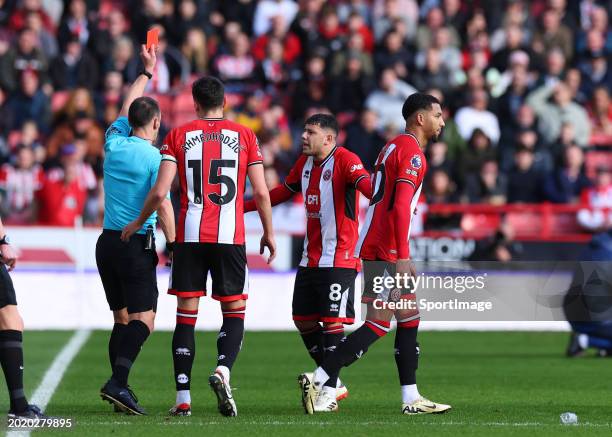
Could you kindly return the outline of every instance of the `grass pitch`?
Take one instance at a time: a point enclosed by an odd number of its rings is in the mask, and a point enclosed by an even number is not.
[[[108,332],[94,332],[70,366],[47,408],[49,415],[74,419],[72,430],[41,430],[33,434],[66,434],[86,436],[250,435],[300,435],[325,434],[333,436],[378,435],[468,436],[513,435],[612,435],[612,359],[589,357],[569,360],[563,356],[568,334],[557,333],[483,332],[423,332],[419,334],[421,356],[418,374],[420,393],[433,400],[452,404],[453,410],[445,415],[405,417],[400,414],[401,400],[393,355],[393,332],[373,346],[363,358],[341,374],[350,391],[349,399],[341,402],[339,413],[309,416],[302,412],[297,385],[297,375],[314,367],[296,333],[247,332],[242,350],[231,377],[240,416],[226,419],[217,413],[215,398],[207,385],[207,377],[215,365],[216,333],[196,332],[196,359],[192,376],[192,416],[188,418],[168,418],[167,413],[175,398],[171,354],[171,332],[156,332],[149,338],[132,370],[130,383],[150,416],[136,417],[113,413],[110,405],[100,400],[98,391],[110,374],[107,352]],[[25,332],[26,390],[32,393],[55,356],[73,333],[67,332]],[[573,410],[579,417],[579,425],[560,425],[559,414]],[[0,400],[8,410],[8,397],[3,383]]]

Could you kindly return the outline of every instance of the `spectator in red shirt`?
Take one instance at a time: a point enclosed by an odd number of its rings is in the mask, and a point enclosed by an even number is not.
[[[287,64],[293,64],[300,55],[302,51],[301,43],[298,37],[293,33],[288,31],[288,27],[284,17],[281,15],[277,15],[271,19],[271,28],[269,32],[257,38],[253,44],[252,53],[256,60],[261,61],[266,57],[266,49],[271,38],[281,40],[283,47],[283,61]]]
[[[68,148],[64,148],[62,152],[67,154],[62,158],[63,172],[50,172],[45,178],[41,188],[36,194],[38,217],[38,222],[43,225],[72,227],[75,223],[75,219],[83,214],[87,197],[87,190],[79,183],[78,176],[78,163],[71,159]],[[72,153],[76,153],[76,147],[71,148]]]

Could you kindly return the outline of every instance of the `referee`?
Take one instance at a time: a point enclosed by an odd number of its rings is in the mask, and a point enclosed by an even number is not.
[[[112,376],[101,389],[101,398],[115,405],[115,410],[137,415],[146,414],[128,385],[129,372],[143,344],[153,329],[158,296],[156,268],[158,262],[153,233],[158,218],[170,248],[175,238],[175,230],[173,210],[169,198],[165,199],[159,209],[149,217],[142,228],[126,243],[120,240],[122,228],[138,217],[147,194],[156,181],[161,158],[159,150],[153,146],[159,132],[161,117],[159,106],[154,99],[141,96],[156,64],[155,47],[147,48],[142,46],[140,54],[144,68],[127,93],[118,118],[106,131],[104,175],[105,209],[103,231],[96,244],[96,261],[109,306],[114,316],[114,325],[109,342],[108,352],[112,370]]]

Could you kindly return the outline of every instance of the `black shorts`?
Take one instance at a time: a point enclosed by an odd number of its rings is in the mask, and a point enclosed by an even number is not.
[[[212,298],[223,302],[228,301],[234,301],[248,298],[248,274],[246,250],[244,245],[209,243],[176,243],[174,247],[170,284],[168,293],[183,298],[206,296],[206,284],[209,271],[212,278]]]
[[[382,261],[362,260],[362,303],[368,303],[378,299],[384,302],[404,300],[412,300],[416,299],[416,295],[412,291],[411,287],[398,289],[395,285],[397,285],[394,279],[394,287],[384,287],[384,278],[389,277],[395,278],[396,270],[396,262]],[[401,282],[400,285],[405,285]]]
[[[358,272],[354,269],[344,268],[299,267],[296,275],[292,306],[293,320],[300,321],[319,321],[323,322],[353,324],[355,319],[354,300],[355,279]]]
[[[156,272],[158,260],[154,244],[151,250],[145,250],[146,237],[140,234],[134,234],[127,243],[120,240],[121,231],[105,230],[104,230],[98,239],[96,246],[96,262],[106,295],[107,301],[111,310],[115,311],[126,307],[129,314],[152,310],[156,312],[158,295]]]
[[[16,296],[12,280],[4,264],[0,264],[0,309],[8,305],[17,305]]]

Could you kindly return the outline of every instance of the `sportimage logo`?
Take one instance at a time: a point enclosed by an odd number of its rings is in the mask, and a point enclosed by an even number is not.
[[[189,379],[186,374],[182,373],[178,375],[177,376],[177,382],[183,384],[187,383],[189,380]]]
[[[332,173],[330,169],[327,169],[323,175],[323,180],[325,181],[329,181],[331,179]]]
[[[186,348],[178,348],[174,351],[176,355],[191,356],[190,349]]]
[[[418,169],[421,168],[422,164],[422,163],[421,159],[419,155],[414,155],[411,159],[411,164],[414,168]]]

